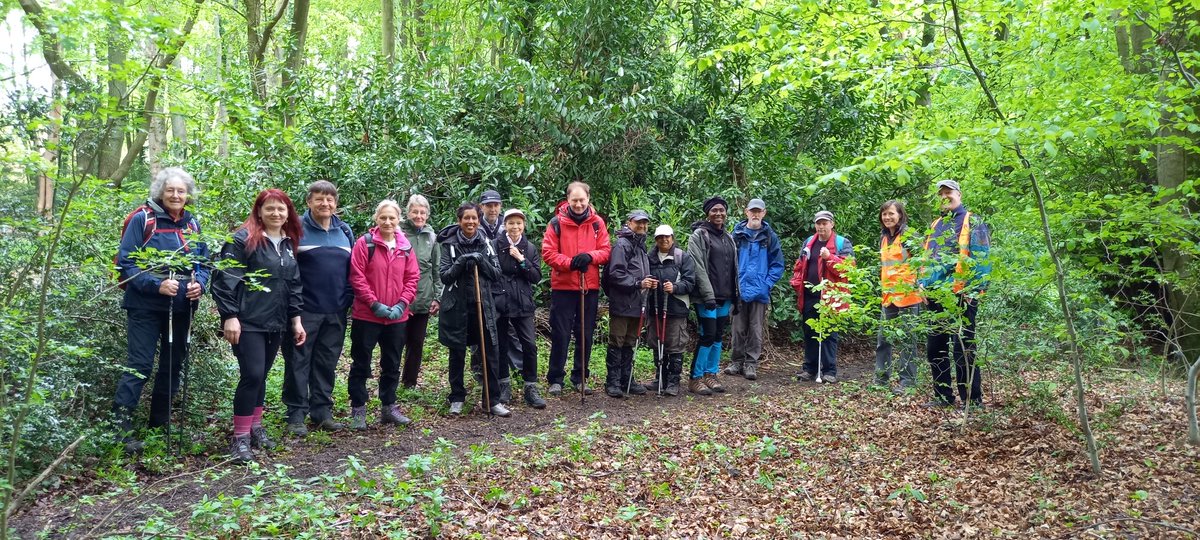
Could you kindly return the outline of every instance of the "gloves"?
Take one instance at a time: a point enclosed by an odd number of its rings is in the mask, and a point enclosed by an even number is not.
[[[586,253],[580,253],[573,257],[571,260],[570,268],[576,271],[585,272],[592,261],[592,257]]]
[[[388,318],[392,320],[397,320],[401,318],[408,307],[408,304],[403,301],[401,301],[396,304],[390,308],[391,315],[395,315]]]
[[[464,254],[458,258],[458,262],[464,266],[469,267],[473,265],[477,265],[482,256],[481,254],[476,252]]]
[[[717,303],[713,300],[707,300],[704,304],[706,310],[711,311],[715,311],[717,308]]]
[[[389,307],[385,305],[380,302],[376,301],[371,306],[372,313],[376,316],[380,318],[386,319],[390,319],[390,311]]]

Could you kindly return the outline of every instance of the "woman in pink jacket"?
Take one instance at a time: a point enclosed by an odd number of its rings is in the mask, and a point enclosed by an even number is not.
[[[355,295],[352,311],[351,352],[352,364],[348,379],[348,389],[352,410],[351,429],[366,430],[366,403],[368,399],[366,380],[372,377],[372,353],[378,343],[380,350],[380,376],[378,391],[381,404],[380,424],[408,425],[411,421],[400,410],[396,402],[396,393],[400,377],[401,355],[405,340],[409,304],[414,300],[420,276],[417,259],[405,235],[398,234],[401,210],[395,201],[389,199],[379,202],[374,215],[376,225],[356,241],[352,251],[350,265],[350,279]]]

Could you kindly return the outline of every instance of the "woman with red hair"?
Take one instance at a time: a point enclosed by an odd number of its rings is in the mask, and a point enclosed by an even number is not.
[[[290,324],[296,345],[303,344],[307,336],[299,320],[302,305],[300,276],[293,249],[302,236],[302,227],[292,202],[285,193],[277,189],[267,189],[258,194],[251,212],[242,226],[222,248],[219,259],[236,261],[240,266],[219,271],[212,287],[212,293],[222,321],[224,338],[230,343],[239,363],[240,378],[234,394],[231,458],[238,463],[252,462],[251,447],[270,451],[275,445],[268,438],[261,422],[264,407],[266,378]],[[266,277],[246,278],[252,271]]]

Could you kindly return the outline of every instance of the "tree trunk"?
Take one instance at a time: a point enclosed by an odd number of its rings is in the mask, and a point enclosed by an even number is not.
[[[293,16],[290,31],[290,45],[285,60],[285,65],[282,74],[282,89],[287,98],[287,103],[284,114],[284,124],[289,127],[294,126],[297,103],[296,92],[294,86],[300,75],[303,68],[304,54],[308,25],[310,6],[310,0],[295,0],[293,7]]]
[[[49,114],[50,124],[50,132],[43,147],[42,157],[44,161],[44,171],[38,175],[37,185],[38,189],[37,210],[41,215],[48,217],[52,216],[55,196],[55,181],[53,176],[45,171],[55,170],[59,157],[59,143],[61,135],[62,111],[62,81],[54,76],[51,94],[54,100],[54,104]]]
[[[382,55],[389,70],[393,67],[394,62],[396,39],[394,0],[382,0],[381,6],[382,38]]]
[[[216,156],[226,159],[229,155],[229,130],[227,123],[229,119],[224,101],[217,101],[215,113],[211,129],[220,133]],[[224,87],[224,72],[226,65],[226,55],[224,47],[223,26],[221,17],[217,13],[214,23],[214,27],[217,46],[216,51],[217,79],[218,87]]]
[[[97,154],[100,161],[97,171],[97,177],[104,179],[112,179],[121,162],[125,131],[128,121],[125,112],[128,108],[128,85],[123,74],[130,46],[119,17],[113,15],[108,25],[107,50],[108,79],[107,83],[108,97],[102,116],[108,118],[108,125],[105,136],[99,142]],[[124,0],[112,0],[112,9],[117,13],[124,5]]]
[[[937,30],[933,16],[933,8],[937,5],[934,0],[924,0],[924,14],[922,18],[923,23],[921,43],[922,47],[918,54],[918,58],[926,58],[925,52],[935,41]],[[927,65],[923,63],[919,67],[922,71],[923,80],[917,91],[918,96],[916,102],[918,106],[926,108],[931,107],[931,91],[933,76],[933,67],[932,62]]]
[[[1194,149],[1200,142],[1200,137],[1176,125],[1192,119],[1180,119],[1176,115],[1181,105],[1196,106],[1196,99],[1176,98],[1172,95],[1182,86],[1190,86],[1194,96],[1196,88],[1189,75],[1179,72],[1184,68],[1173,63],[1169,69],[1160,70],[1159,83],[1159,100],[1164,106],[1157,137],[1156,166],[1157,184],[1163,188],[1177,188],[1192,177],[1196,170],[1197,156]],[[1176,319],[1170,323],[1175,333],[1172,339],[1180,345],[1182,358],[1192,358],[1200,355],[1200,306],[1195,295],[1188,290],[1200,277],[1197,273],[1196,260],[1185,251],[1169,243],[1162,246],[1163,270],[1174,278],[1168,282],[1167,302],[1170,315]],[[1166,46],[1176,55],[1182,45],[1194,50],[1200,44],[1191,42],[1185,36],[1166,36]],[[1187,211],[1194,214],[1200,209],[1194,204],[1185,202]],[[1180,19],[1193,19],[1197,15],[1193,13],[1179,13]],[[1170,205],[1178,202],[1173,198],[1163,202]],[[1171,286],[1171,282],[1183,285]]]
[[[1200,428],[1198,425],[1196,403],[1196,398],[1197,378],[1200,377],[1200,356],[1196,360],[1189,368],[1185,402],[1187,407],[1188,419],[1189,426],[1188,433],[1188,440],[1190,444],[1200,446]]]

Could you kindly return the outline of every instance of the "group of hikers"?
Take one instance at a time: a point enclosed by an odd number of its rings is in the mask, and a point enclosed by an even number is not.
[[[766,220],[766,201],[751,198],[744,209],[745,218],[729,229],[730,204],[717,195],[702,202],[703,218],[691,225],[685,250],[678,247],[673,226],[659,223],[650,238],[651,215],[642,209],[630,211],[612,242],[607,224],[591,204],[588,184],[570,182],[538,245],[526,236],[526,214],[519,208],[504,209],[501,195],[493,189],[455,209],[455,222],[439,231],[429,224],[432,207],[423,195],[411,195],[405,207],[388,198],[375,207],[373,227],[359,237],[338,216],[338,189],[323,179],[309,185],[302,216],[284,191],[268,188],[257,195],[249,215],[215,257],[187,237],[201,228],[186,206],[198,194],[194,178],[181,168],[166,168],[154,176],[148,201],[126,217],[117,258],[127,314],[128,368],[118,382],[113,408],[122,443],[130,453],[142,448],[132,429],[132,416],[158,353],[160,358],[151,400],[149,428],[169,425],[171,400],[178,389],[197,300],[208,291],[220,315],[222,334],[238,360],[239,378],[234,395],[231,459],[251,462],[253,450],[275,447],[262,425],[267,375],[280,351],[285,363],[282,393],[288,432],[299,437],[315,430],[367,429],[367,380],[373,377],[375,351],[378,347],[380,424],[410,424],[397,401],[398,386],[417,386],[430,318],[437,316],[437,340],[448,349],[449,414],[460,415],[468,394],[463,380],[468,359],[481,394],[482,411],[509,417],[514,371],[520,371],[524,404],[536,410],[547,407],[538,382],[535,290],[547,266],[550,272],[549,320],[551,332],[546,391],[554,397],[570,391],[589,396],[589,361],[601,290],[608,299],[609,323],[603,391],[612,398],[654,392],[676,397],[681,391],[688,317],[694,309],[698,331],[686,391],[703,396],[726,392],[719,376],[727,326],[731,328],[730,358],[722,373],[755,381],[763,350],[764,325],[771,291],[786,269],[779,237]],[[982,405],[979,371],[973,366],[975,314],[988,280],[989,231],[982,219],[962,206],[959,183],[947,179],[936,184],[943,209],[924,245],[927,262],[915,269],[909,249],[913,235],[902,201],[889,200],[879,208],[883,320],[948,309],[923,293],[928,288],[951,286],[963,318],[962,330],[931,330],[927,350],[935,391],[930,407],[952,407],[959,400]],[[835,232],[834,213],[823,210],[813,215],[814,233],[805,240],[790,277],[804,329],[803,381],[837,383],[837,333],[818,334],[807,321],[847,306],[837,293],[853,260],[853,243]],[[886,385],[895,370],[900,393],[915,386],[917,334],[893,339],[880,330],[876,354],[876,384]],[[350,317],[349,426],[334,420],[332,413],[335,377]],[[654,378],[645,385],[634,379],[634,354],[644,327],[655,364]],[[146,250],[188,256],[184,265],[147,262]],[[575,343],[568,391],[566,361]]]

